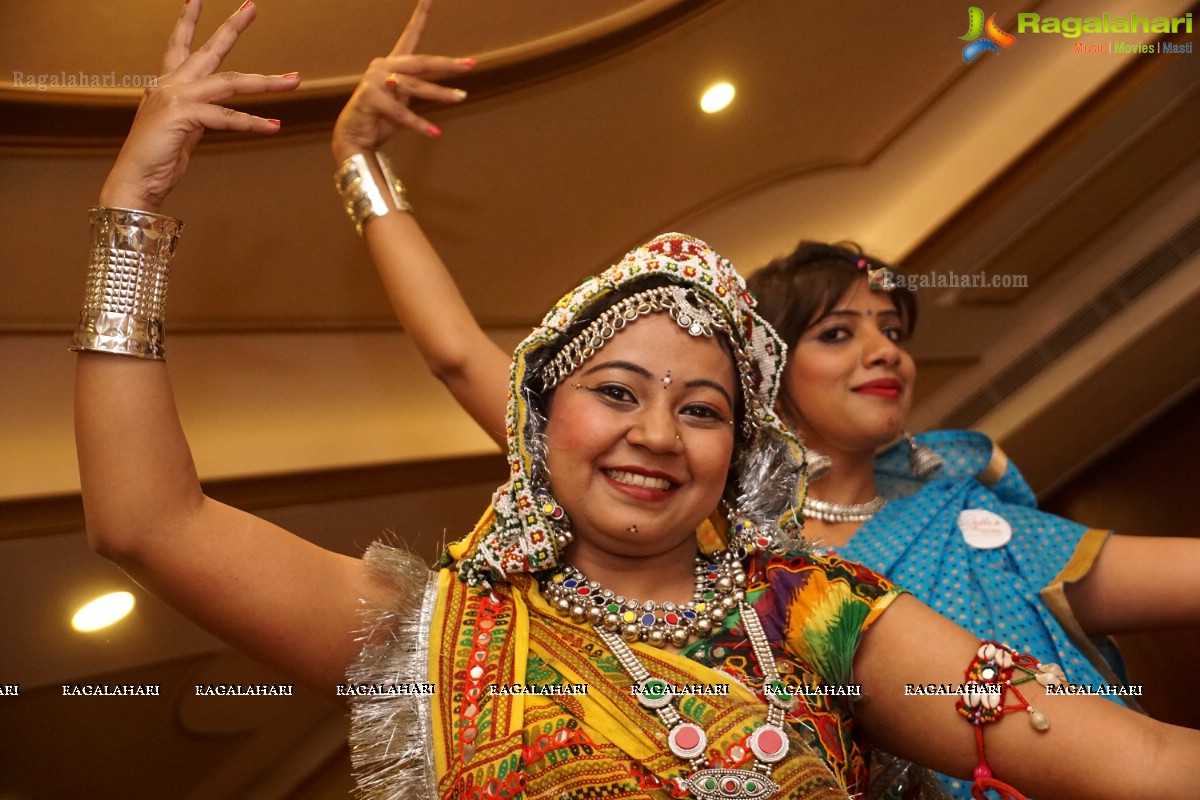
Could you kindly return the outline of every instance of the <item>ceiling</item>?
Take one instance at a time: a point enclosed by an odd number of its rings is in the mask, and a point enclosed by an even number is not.
[[[475,314],[502,346],[514,345],[561,293],[653,234],[676,229],[703,237],[747,272],[805,239],[855,240],[918,279],[985,271],[1024,288],[920,288],[921,324],[913,346],[922,379],[913,426],[972,425],[998,438],[1042,493],[1063,484],[1195,388],[1200,362],[1200,194],[1200,59],[1195,55],[1083,54],[1062,36],[1021,34],[1012,48],[963,63],[964,3],[800,3],[793,0],[506,0],[437,0],[422,50],[478,58],[463,105],[421,110],[446,132],[436,141],[403,136],[389,146],[421,223],[451,268]],[[20,696],[0,698],[0,800],[67,797],[314,798],[346,796],[343,713],[312,696],[203,703],[187,687],[204,682],[264,682],[268,676],[143,592],[84,544],[71,425],[72,356],[64,350],[82,294],[86,217],[138,100],[134,88],[30,88],[31,76],[152,75],[175,12],[119,0],[100,4],[0,3],[0,92],[0,215],[11,229],[0,241],[0,453],[0,685],[20,684]],[[208,136],[164,210],[187,221],[172,279],[167,343],[180,411],[207,489],[340,552],[355,553],[384,530],[429,555],[469,526],[505,470],[498,453],[427,371],[393,318],[367,257],[332,189],[328,129],[365,64],[391,47],[412,2],[259,3],[259,17],[226,64],[229,69],[302,73],[301,89],[285,98],[247,99],[242,107],[283,120],[280,134],[266,139]],[[93,593],[120,586],[138,594],[136,614],[110,630],[87,638],[66,627],[68,614]],[[62,698],[63,682],[162,683],[161,699]],[[1010,32],[1020,11],[1064,17],[1100,13],[1082,0],[989,6]],[[1179,0],[1119,1],[1103,7],[1110,15],[1177,16],[1197,8]],[[707,116],[696,107],[701,90],[722,79],[737,85],[729,109]],[[1082,37],[1078,42],[1157,41],[1156,34]],[[230,10],[210,0],[202,36]]]

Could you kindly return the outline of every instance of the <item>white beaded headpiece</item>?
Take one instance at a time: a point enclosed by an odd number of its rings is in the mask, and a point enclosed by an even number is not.
[[[793,435],[774,414],[776,396],[783,374],[787,349],[772,328],[756,313],[754,299],[731,264],[702,241],[676,232],[659,236],[626,255],[620,262],[563,297],[514,352],[507,423],[510,480],[493,495],[493,514],[465,552],[459,566],[461,576],[473,584],[502,580],[510,573],[542,571],[558,565],[559,550],[570,537],[557,523],[563,512],[546,494],[542,444],[544,428],[543,397],[626,325],[644,314],[665,312],[693,336],[724,336],[731,345],[739,376],[743,409],[742,432],[731,471],[734,496],[727,498],[745,520],[770,530],[779,525],[785,535],[798,535],[805,482],[801,474],[802,450]],[[589,311],[619,291],[623,296],[578,330]]]

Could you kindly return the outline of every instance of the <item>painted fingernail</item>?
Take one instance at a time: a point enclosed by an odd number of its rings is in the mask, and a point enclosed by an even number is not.
[[[239,12],[244,10],[249,6],[253,5],[253,0],[245,0],[245,2],[240,6],[238,10]]]
[[[278,128],[281,124],[281,121],[278,119],[266,119],[265,121]]]
[[[299,72],[291,72],[280,76],[284,78],[289,79],[299,78]]]
[[[442,130],[435,125],[431,124],[427,128],[427,133],[432,137],[440,137],[442,134]]]
[[[462,89],[453,89],[452,92],[453,99],[459,101],[464,100],[467,96],[467,92]]]
[[[476,59],[470,58],[460,59],[460,64],[469,68],[474,67],[477,63]]]

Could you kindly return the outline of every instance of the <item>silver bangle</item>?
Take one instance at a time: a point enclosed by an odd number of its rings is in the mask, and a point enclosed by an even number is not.
[[[390,161],[384,154],[376,152],[374,157],[384,178],[387,199],[379,187],[364,155],[356,153],[343,162],[334,175],[335,186],[343,201],[345,209],[360,237],[367,222],[374,218],[386,215],[393,209],[400,212],[411,212],[411,205],[406,201],[404,186],[395,175]]]
[[[89,209],[90,229],[90,258],[85,295],[78,325],[70,346],[73,351],[93,351],[165,361],[163,342],[163,325],[169,268],[183,223],[173,217],[129,209],[93,207]]]

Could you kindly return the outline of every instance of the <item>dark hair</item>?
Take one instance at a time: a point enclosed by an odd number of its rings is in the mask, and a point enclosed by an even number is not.
[[[773,260],[748,278],[747,283],[758,302],[757,310],[776,330],[789,347],[793,347],[805,330],[827,314],[855,283],[867,277],[867,270],[893,269],[890,265],[863,253],[859,245],[849,242],[832,244],[802,241],[791,254]],[[886,291],[900,315],[905,337],[909,337],[915,327],[917,312],[915,297],[908,289],[898,288]]]
[[[791,254],[774,259],[747,279],[748,287],[758,300],[757,310],[778,333],[789,349],[794,348],[805,330],[828,314],[842,297],[857,283],[868,277],[867,270],[892,269],[890,265],[863,253],[861,247],[851,242],[829,244],[802,240]],[[903,288],[885,290],[900,315],[904,339],[909,338],[915,328],[917,316],[915,293]],[[784,408],[794,412],[795,404],[785,380],[780,388],[780,398]]]

